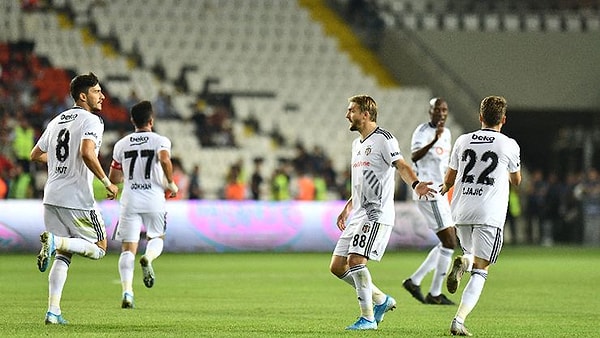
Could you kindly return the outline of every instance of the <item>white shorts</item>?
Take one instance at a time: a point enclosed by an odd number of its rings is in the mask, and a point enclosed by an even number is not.
[[[471,254],[475,256],[486,260],[490,262],[490,264],[496,263],[503,244],[503,232],[501,228],[484,225],[460,225],[456,224],[457,236],[459,238],[462,249],[465,254]]]
[[[380,261],[384,254],[390,237],[392,232],[393,225],[387,225],[376,222],[364,221],[350,224],[349,224],[340,236],[332,255],[347,257],[349,253],[361,255],[368,258],[369,260]]]
[[[437,233],[445,229],[453,226],[454,224],[452,217],[450,205],[446,197],[438,200],[425,201],[425,200],[416,201],[417,206],[420,212],[424,217],[427,224],[430,229]]]
[[[96,243],[106,239],[106,232],[105,225],[100,212],[96,209],[87,210],[73,209],[44,204],[44,221],[46,226],[46,230],[60,237],[81,238],[86,240],[92,243]]]
[[[112,239],[125,242],[139,243],[142,227],[145,226],[146,234],[146,238],[153,238],[163,236],[166,231],[166,212],[153,212],[149,213],[135,213],[121,214]]]

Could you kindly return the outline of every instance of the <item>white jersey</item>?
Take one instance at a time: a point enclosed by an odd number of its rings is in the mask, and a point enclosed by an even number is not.
[[[47,153],[47,159],[48,177],[45,185],[43,203],[56,206],[73,209],[92,210],[95,206],[92,184],[94,175],[85,164],[80,153],[81,142],[85,139],[90,139],[96,144],[95,151],[97,156],[101,147],[104,125],[101,117],[78,107],[73,107],[52,119],[36,144],[42,151]]]
[[[456,224],[483,224],[503,229],[505,223],[509,193],[509,173],[520,171],[520,148],[516,141],[501,133],[490,129],[483,129],[474,132],[462,135],[457,139],[451,155],[449,167],[457,171],[452,200],[452,214]]]
[[[394,161],[403,159],[397,140],[391,133],[379,127],[363,140],[359,137],[352,142],[352,201],[353,207],[351,223],[358,222],[362,220],[376,221],[383,224],[393,225],[395,216],[394,200],[395,180],[395,167],[391,166]]]
[[[443,183],[445,174],[447,169],[451,150],[451,133],[448,128],[444,128],[444,130],[440,137],[424,156],[413,165],[413,169],[421,181],[433,181],[432,187],[436,189]],[[437,128],[432,126],[430,122],[426,122],[419,125],[413,133],[411,143],[411,153],[420,149],[431,142],[435,137]],[[427,200],[436,200],[443,197],[436,193],[433,198]],[[419,200],[419,196],[413,190],[413,200]]]
[[[165,150],[171,152],[171,143],[169,139],[154,132],[135,132],[124,137],[115,144],[113,151],[113,166],[119,166],[123,172],[124,180],[122,195],[120,201],[122,210],[134,213],[159,212],[165,211],[165,188],[163,184],[164,173],[158,158],[159,152]]]

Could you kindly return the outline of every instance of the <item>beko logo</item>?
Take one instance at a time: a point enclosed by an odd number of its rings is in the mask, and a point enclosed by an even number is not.
[[[149,141],[149,137],[145,136],[130,136],[130,142],[133,144],[141,144],[145,143]]]
[[[473,142],[470,143],[493,143],[495,139],[495,137],[490,136],[473,134],[472,137]]]
[[[72,114],[64,114],[60,116],[60,122],[58,123],[66,123],[71,122],[77,118],[78,116],[78,114],[74,114],[76,113]]]

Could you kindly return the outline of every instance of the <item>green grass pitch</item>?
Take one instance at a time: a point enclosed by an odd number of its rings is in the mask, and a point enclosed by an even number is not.
[[[35,263],[35,254],[1,254],[0,261],[1,336],[140,337],[389,337],[449,337],[449,325],[457,306],[420,305],[402,288],[401,283],[423,260],[427,251],[408,250],[387,253],[382,261],[369,264],[375,284],[398,300],[398,309],[388,313],[376,332],[348,332],[343,329],[355,321],[359,314],[355,292],[328,272],[330,253],[165,254],[153,263],[157,277],[153,289],[143,287],[141,272],[137,265],[134,284],[136,309],[130,310],[120,309],[121,293],[117,267],[118,254],[114,252],[98,262],[75,256],[72,262],[62,301],[63,316],[71,323],[66,326],[46,326],[43,322],[47,304],[47,273],[38,272]],[[600,297],[598,292],[600,249],[572,247],[537,248],[508,246],[503,249],[498,263],[492,267],[480,301],[465,323],[476,337],[600,337]],[[447,295],[458,304],[465,279],[456,295]],[[429,277],[423,281],[423,292],[427,293],[430,281]]]

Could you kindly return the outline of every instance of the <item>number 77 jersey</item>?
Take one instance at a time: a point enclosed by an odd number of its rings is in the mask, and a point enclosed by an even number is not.
[[[490,129],[482,129],[477,131],[461,135],[456,141],[450,157],[449,167],[457,171],[451,205],[453,218],[456,224],[484,224],[495,227],[503,228],[505,222],[508,203],[509,189],[509,174],[520,170],[520,148],[516,141],[501,133]]]
[[[112,168],[123,171],[124,183],[120,201],[122,210],[133,213],[160,212],[165,210],[165,201],[164,172],[159,160],[159,152],[164,151],[171,152],[171,142],[168,138],[151,131],[139,131],[125,136],[115,143],[113,154]]]

